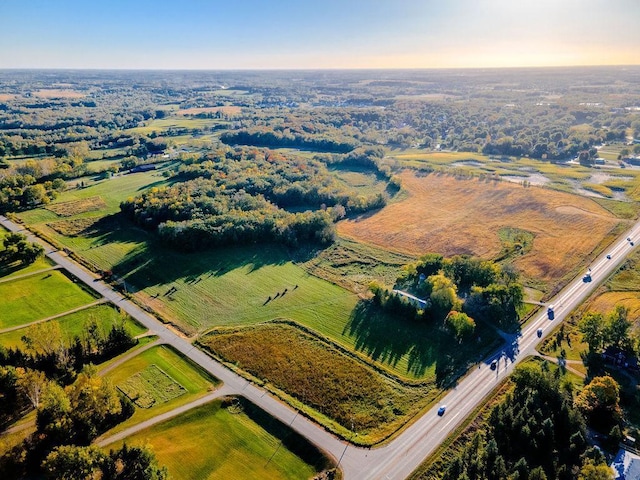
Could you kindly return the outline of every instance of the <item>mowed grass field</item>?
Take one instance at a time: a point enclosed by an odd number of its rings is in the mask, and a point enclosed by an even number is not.
[[[112,434],[196,399],[206,394],[214,389],[219,382],[203,370],[182,356],[170,347],[165,345],[158,345],[142,352],[108,372],[106,376],[116,387],[123,385],[133,377],[143,372],[153,365],[161,370],[175,382],[186,390],[186,392],[165,402],[158,400],[148,408],[137,407],[133,416],[118,425],[106,433],[105,436]],[[149,392],[152,397],[154,392]]]
[[[30,276],[0,283],[0,329],[16,326],[43,319],[94,302],[96,298],[58,270],[52,270],[35,274]]]
[[[295,480],[312,478],[322,467],[321,454],[306,444],[304,440],[272,421],[265,425],[255,421],[248,415],[235,407],[223,408],[219,400],[190,411],[127,438],[126,444],[146,444],[151,446],[161,464],[167,466],[171,478],[175,480],[221,480],[234,479]],[[307,462],[290,451],[288,445],[296,450],[303,449]]]
[[[514,262],[526,277],[548,285],[557,282],[579,265],[595,250],[620,221],[593,200],[552,190],[535,187],[526,188],[507,182],[483,181],[476,179],[461,179],[441,174],[418,175],[406,170],[401,176],[403,187],[408,193],[407,199],[389,205],[373,215],[347,220],[339,223],[338,230],[341,235],[354,240],[373,244],[386,249],[417,255],[428,252],[437,252],[445,255],[470,254],[492,259],[500,252],[501,244],[498,232],[505,227],[517,228],[532,233],[534,237],[531,251]]]
[[[112,326],[120,322],[124,319],[126,329],[134,336],[139,335],[147,330],[127,315],[122,317],[120,312],[116,308],[109,304],[100,304],[50,321],[60,324],[60,330],[66,337],[68,341],[73,340],[76,336],[80,336],[87,323],[91,320],[95,320],[100,330],[107,335]],[[6,348],[22,347],[23,343],[20,338],[27,333],[29,327],[19,329],[0,334],[0,345]]]

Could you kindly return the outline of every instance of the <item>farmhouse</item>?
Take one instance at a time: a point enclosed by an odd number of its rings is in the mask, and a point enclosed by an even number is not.
[[[137,173],[142,172],[151,171],[156,169],[156,166],[153,164],[145,164],[143,165],[138,165],[134,167],[129,170],[130,173]]]
[[[420,308],[425,308],[427,304],[427,301],[414,296],[406,292],[400,290],[394,289],[393,291],[394,293],[403,297],[409,300],[411,303]]]

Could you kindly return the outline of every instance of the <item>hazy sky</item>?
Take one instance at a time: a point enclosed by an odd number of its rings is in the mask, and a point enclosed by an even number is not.
[[[143,69],[390,68],[477,67],[566,65],[640,64],[640,0],[269,0],[0,0],[0,68],[139,68]]]

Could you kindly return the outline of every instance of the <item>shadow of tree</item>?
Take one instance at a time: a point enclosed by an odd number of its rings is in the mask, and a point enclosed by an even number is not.
[[[488,337],[481,343],[479,337],[460,343],[436,321],[415,321],[387,313],[371,302],[363,300],[359,302],[352,312],[349,320],[342,333],[355,339],[355,349],[365,354],[373,360],[395,367],[405,358],[407,363],[406,373],[417,378],[424,377],[430,368],[434,368],[436,384],[441,387],[449,387],[471,365],[489,348],[493,348],[498,340],[497,334],[491,335],[491,328],[481,329],[480,335]]]
[[[281,265],[293,260],[306,261],[308,256],[314,253],[310,250],[293,252],[281,246],[273,244],[257,244],[212,248],[197,252],[184,253],[163,245],[156,235],[137,226],[120,214],[116,214],[104,217],[81,232],[82,236],[95,239],[97,244],[116,243],[132,243],[137,245],[111,268],[116,277],[126,280],[129,291],[142,290],[149,287],[167,285],[180,279],[187,283],[195,283],[205,278],[222,275],[235,269],[244,268],[249,273],[268,265]]]

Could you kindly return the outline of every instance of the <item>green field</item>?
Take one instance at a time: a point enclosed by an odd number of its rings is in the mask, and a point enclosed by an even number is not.
[[[126,132],[133,133],[143,134],[147,135],[153,132],[156,132],[160,134],[164,131],[171,129],[208,129],[215,125],[229,123],[219,119],[199,118],[191,118],[182,116],[173,117],[150,120],[146,125],[133,128],[126,130]],[[171,136],[166,139],[171,140]]]
[[[185,393],[162,403],[158,402],[148,408],[141,408],[137,407],[133,416],[109,431],[106,435],[112,434],[201,397],[214,389],[218,381],[168,346],[160,345],[144,351],[108,372],[106,376],[114,386],[119,387],[129,381],[133,377],[148,369],[153,364],[185,389]]]
[[[224,480],[231,479],[285,479],[298,480],[312,477],[325,466],[321,455],[303,439],[279,424],[247,406],[243,411],[234,407],[224,408],[218,400],[207,405],[189,411],[179,416],[154,426],[126,439],[127,444],[145,443],[151,446],[161,465],[166,465],[172,479]],[[290,449],[300,451],[302,458],[294,454]]]
[[[137,406],[141,408],[148,408],[165,403],[186,393],[186,389],[172,378],[156,365],[152,364],[147,367],[143,370],[133,375],[119,385],[119,389]]]
[[[6,282],[0,283],[0,328],[6,328],[20,325],[52,316],[92,302],[96,300],[89,292],[73,282],[57,269]]]
[[[60,323],[60,329],[67,337],[69,341],[75,337],[80,335],[86,323],[90,319],[94,319],[103,332],[108,332],[113,325],[120,321],[120,314],[114,307],[109,304],[102,304],[49,321]],[[6,348],[18,347],[22,345],[21,337],[27,332],[28,327],[0,334],[0,345]],[[147,330],[128,316],[125,317],[125,325],[128,331],[134,336],[142,333]]]

